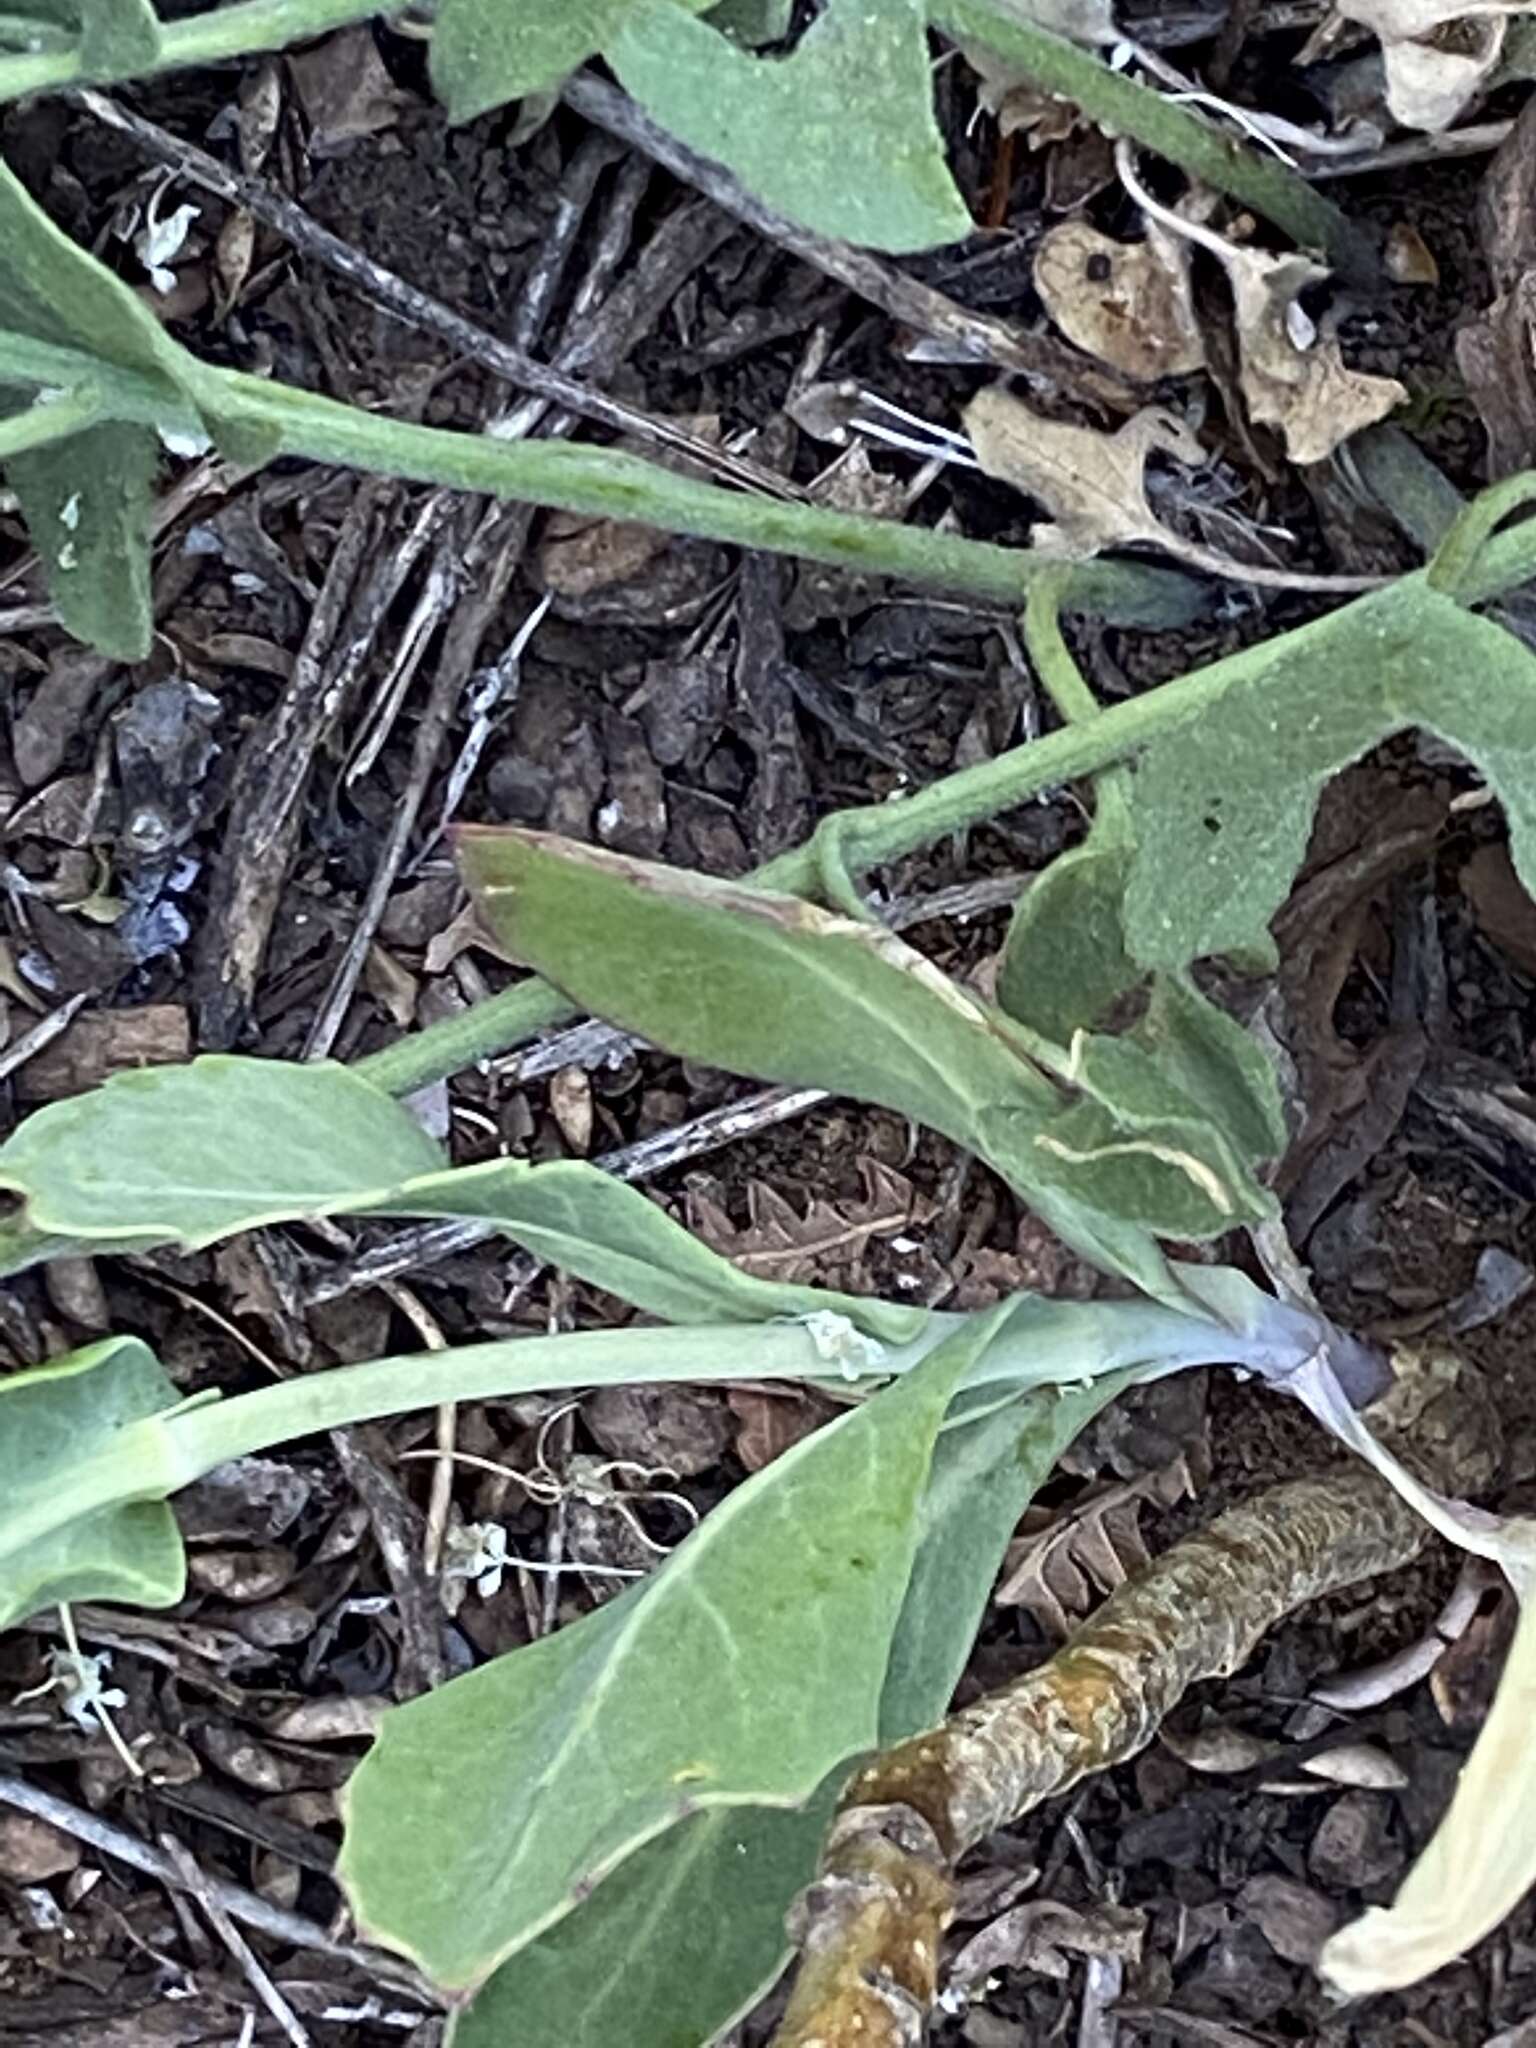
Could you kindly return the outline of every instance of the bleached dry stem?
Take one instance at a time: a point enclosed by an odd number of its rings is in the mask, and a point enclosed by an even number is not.
[[[952,1865],[982,1838],[1080,1781],[1140,1752],[1191,1684],[1240,1669],[1265,1633],[1299,1605],[1411,1562],[1426,1538],[1426,1526],[1382,1480],[1352,1468],[1333,1477],[1289,1482],[1229,1511],[1125,1585],[1044,1665],[877,1759],[852,1781],[829,1841],[821,1875],[801,1904],[801,1970],[773,2048],[916,2048],[937,1987],[939,1946],[953,1903]]]

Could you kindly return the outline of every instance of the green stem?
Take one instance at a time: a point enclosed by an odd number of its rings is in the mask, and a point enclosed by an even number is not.
[[[1499,525],[1512,513],[1536,500],[1536,473],[1524,472],[1503,480],[1484,491],[1458,514],[1433,555],[1425,574],[1431,587],[1463,603],[1475,602],[1476,571]],[[1531,537],[1527,535],[1526,550],[1531,553]]]
[[[160,52],[152,63],[134,71],[137,78],[181,68],[212,63],[285,46],[370,17],[381,11],[376,0],[239,0],[239,5],[221,6],[162,26]],[[60,49],[50,48],[0,56],[0,103],[43,90],[84,82],[98,82],[82,66],[77,45]]]
[[[49,401],[38,400],[22,411],[0,419],[0,460],[55,442],[90,425],[105,410],[102,394],[94,384],[83,384],[57,399]]]
[[[1319,195],[1296,171],[1224,134],[1186,108],[1114,70],[1088,50],[1030,25],[1005,0],[931,0],[931,15],[937,25],[956,38],[983,44],[1046,93],[1074,102],[1096,124],[1133,139],[1264,216],[1302,246],[1322,249],[1335,266],[1356,276],[1376,276],[1380,264],[1370,239],[1342,211]]]
[[[392,1356],[298,1377],[229,1399],[194,1399],[181,1407],[127,1424],[58,1483],[40,1483],[6,1502],[4,1554],[15,1557],[31,1544],[57,1539],[63,1530],[82,1528],[90,1516],[134,1502],[163,1500],[227,1461],[312,1434],[444,1403],[505,1399],[537,1392],[644,1382],[709,1382],[740,1378],[826,1380],[831,1370],[804,1323],[786,1321],[761,1324],[617,1329],[467,1345],[444,1352]],[[870,1372],[899,1373],[916,1364],[963,1319],[937,1314],[911,1344],[887,1347]]]
[[[633,1328],[474,1344],[440,1352],[392,1356],[303,1376],[179,1414],[168,1423],[188,1480],[232,1458],[253,1454],[280,1442],[447,1402],[486,1401],[557,1389],[659,1381],[827,1377],[828,1368],[803,1324],[785,1321],[751,1325]],[[889,1350],[883,1369],[900,1370],[931,1348],[935,1336],[926,1333],[913,1344]]]
[[[308,392],[239,373],[199,366],[195,394],[213,427],[229,429],[271,457],[287,455],[594,516],[640,522],[672,531],[885,575],[1011,607],[1022,603],[1042,565],[1026,551],[819,506],[755,497],[683,475],[623,452],[556,440],[511,441],[389,419]],[[187,400],[151,376],[6,330],[0,333],[0,377],[45,388],[67,388],[95,375],[112,417],[155,427],[199,428],[200,423]],[[1198,585],[1176,571],[1139,563],[1089,562],[1071,570],[1069,602],[1119,623],[1165,625],[1187,621],[1202,602]]]

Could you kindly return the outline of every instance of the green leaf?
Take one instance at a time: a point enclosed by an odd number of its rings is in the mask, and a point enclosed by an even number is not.
[[[103,1087],[35,1112],[0,1148],[0,1186],[21,1197],[29,1229],[117,1251],[175,1242],[192,1250],[262,1224],[368,1206],[408,1180],[441,1172],[443,1155],[406,1110],[344,1067],[328,1063],[301,1065],[211,1054],[182,1067],[149,1068],[115,1076]]]
[[[830,0],[789,56],[765,59],[749,56],[707,23],[694,19],[669,0],[636,0],[603,52],[625,87],[663,126],[699,152],[728,166],[762,202],[819,233],[898,254],[950,243],[970,235],[974,225],[947,167],[932,104],[926,0]]]
[[[793,18],[793,0],[719,0],[708,12],[707,18],[711,25],[740,43],[753,47],[783,39],[789,32]]]
[[[999,971],[997,998],[1008,1015],[1058,1044],[1068,1045],[1075,1031],[1097,1026],[1115,1001],[1143,979],[1146,971],[1126,951],[1122,915],[1124,891],[1131,864],[1130,843],[1104,844],[1096,833],[1084,846],[1060,855],[1034,880],[1017,905],[1010,926]]]
[[[500,1160],[452,1170],[406,1108],[345,1067],[208,1054],[188,1064],[115,1076],[100,1088],[38,1111],[0,1147],[0,1186],[21,1198],[22,1210],[0,1227],[0,1272],[14,1272],[46,1258],[174,1244],[191,1250],[261,1225],[340,1213],[485,1218],[533,1253],[669,1322],[748,1321],[831,1312],[885,1342],[907,1342],[925,1325],[925,1310],[753,1277],[707,1248],[640,1191],[585,1162]]]
[[[505,947],[586,1007],[685,1057],[765,1080],[820,1087],[880,1104],[931,1126],[976,1152],[1008,1180],[1074,1249],[1168,1304],[1189,1307],[1155,1243],[1138,1224],[1092,1206],[1039,1151],[1034,1139],[1060,1112],[1065,1099],[1025,1054],[1029,1036],[972,998],[886,929],[830,914],[798,898],[629,859],[543,834],[471,827],[458,834],[460,863],[484,919]],[[1066,1055],[1034,1043],[1060,1065]]]
[[[7,13],[69,28],[78,34],[83,77],[100,83],[129,77],[154,67],[162,52],[161,23],[147,0],[18,0],[8,0]]]
[[[651,1578],[566,1628],[388,1714],[376,1745],[350,1782],[341,1874],[359,1921],[451,1989],[476,1987],[506,1958],[567,1914],[642,1845],[702,1809],[803,1804],[837,1764],[874,1744],[889,1645],[910,1575],[921,1495],[936,1434],[957,1382],[985,1346],[996,1316],[972,1322],[912,1372],[736,1488]],[[398,1855],[402,1835],[420,1846],[412,1859]]]
[[[1082,1386],[1042,1388],[967,1421],[952,1422],[939,1437],[922,1506],[920,1541],[891,1652],[881,1706],[880,1739],[887,1745],[933,1724],[946,1710],[968,1660],[1008,1543],[1022,1514],[1064,1450],[1103,1407],[1136,1378],[1135,1370],[1102,1377]],[[1015,1325],[1033,1304],[1015,1304]]]
[[[5,475],[15,492],[31,538],[44,563],[53,599],[66,630],[114,658],[135,663],[149,656],[152,632],[149,547],[158,446],[155,434],[135,425],[111,423],[93,426],[60,442],[5,457]]]
[[[1470,612],[1415,577],[1273,642],[1230,658],[1213,671],[1226,685],[1195,717],[1156,739],[1141,758],[1135,779],[1136,847],[1126,898],[1126,931],[1132,954],[1146,965],[1179,969],[1198,956],[1260,947],[1303,859],[1318,795],[1329,778],[1392,733],[1419,726],[1461,750],[1478,766],[1507,810],[1514,862],[1528,890],[1536,889],[1536,657],[1501,626]]]
[[[784,1923],[789,1904],[812,1878],[845,1772],[840,1768],[803,1809],[732,1808],[695,1815],[639,1849],[586,1903],[499,1967],[450,2027],[449,2048],[611,2048],[694,2048],[715,2038],[771,1984],[788,1956]]]
[[[482,914],[505,947],[591,1010],[685,1057],[765,1080],[820,1087],[883,1104],[966,1143],[979,1109],[1004,1102],[1049,1115],[1060,1099],[988,1012],[890,931],[832,914],[795,897],[639,861],[540,833],[471,827],[458,834],[459,861]]]
[[[691,2048],[716,2037],[773,1982],[788,1953],[783,1926],[790,1903],[812,1876],[843,1773],[838,1769],[805,1809],[740,1808],[694,1816],[636,1853],[582,1907],[499,1967],[455,2025],[451,2048],[498,2048],[515,2033],[520,2048],[603,2048],[620,2036],[633,2048]],[[1039,1390],[940,1433],[923,1497],[918,1548],[891,1647],[880,1707],[880,1740],[887,1743],[936,1722],[947,1709],[1018,1518],[1068,1442],[1136,1374],[1123,1372],[1083,1387]],[[1014,1343],[1042,1304],[1016,1304],[1003,1323]]]
[[[124,1427],[177,1405],[180,1397],[150,1351],[136,1339],[113,1337],[40,1368],[0,1379],[0,1535],[60,1487],[61,1480],[93,1458],[106,1456]],[[174,1516],[161,1498],[96,1506],[27,1543],[0,1543],[0,1629],[47,1605],[70,1601],[112,1600],[159,1608],[179,1600],[184,1587],[184,1556]]]

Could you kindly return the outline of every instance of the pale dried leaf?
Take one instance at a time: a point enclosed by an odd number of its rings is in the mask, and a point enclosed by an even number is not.
[[[1449,1810],[1388,1908],[1373,1907],[1326,1943],[1319,1963],[1325,1979],[1349,1997],[1410,1985],[1464,1953],[1502,1922],[1536,1880],[1536,1830],[1528,1823],[1536,1796],[1536,1745],[1531,1742],[1532,1717],[1536,1710],[1536,1609],[1527,1587],[1520,1624],[1490,1716],[1459,1778]]]
[[[1194,1493],[1194,1479],[1187,1459],[1181,1457],[1164,1468],[1118,1484],[1091,1488],[1069,1509],[1015,1539],[1005,1558],[1005,1575],[994,1597],[999,1605],[1025,1607],[1048,1634],[1065,1639],[1075,1619],[1086,1614],[1097,1596],[1107,1595],[1150,1561],[1140,1530],[1140,1516],[1148,1500],[1165,1506]]]
[[[707,1245],[753,1276],[788,1282],[824,1279],[830,1270],[845,1270],[860,1260],[871,1237],[894,1234],[915,1219],[919,1200],[907,1178],[870,1157],[858,1161],[865,1194],[860,1202],[838,1204],[813,1196],[804,1214],[767,1184],[753,1181],[748,1187],[749,1224],[738,1228],[718,1205],[698,1191],[690,1191],[687,1200],[689,1227]]]
[[[1056,523],[1033,529],[1032,544],[1042,552],[1079,559],[1137,540],[1178,548],[1179,540],[1155,519],[1146,496],[1145,469],[1151,454],[1161,451],[1191,466],[1204,462],[1205,453],[1189,429],[1169,413],[1154,407],[1144,408],[1112,434],[1039,417],[1013,395],[995,387],[979,393],[962,414],[964,425],[982,471],[1043,502]]]
[[[1252,420],[1280,428],[1290,460],[1303,465],[1322,461],[1353,434],[1380,421],[1409,395],[1395,380],[1346,368],[1336,337],[1321,334],[1302,347],[1294,337],[1292,307],[1299,308],[1299,295],[1307,285],[1324,279],[1329,272],[1299,254],[1280,255],[1225,244],[1221,258],[1228,273],[1240,350],[1240,382]]]
[[[998,1970],[1026,1968],[1062,1981],[1070,1975],[1069,1954],[1117,1957],[1124,1961],[1139,1962],[1146,1934],[1146,1914],[1138,1909],[1106,1904],[1085,1912],[1058,1901],[1035,1900],[1013,1907],[966,1942],[954,1959],[949,1980],[952,1987],[974,1988]]]
[[[1183,1734],[1166,1726],[1159,1731],[1159,1739],[1164,1747],[1191,1769],[1209,1775],[1234,1775],[1253,1770],[1274,1761],[1283,1753],[1281,1745],[1218,1719],[1207,1723],[1193,1733]]]
[[[1307,1775],[1348,1787],[1375,1790],[1402,1790],[1409,1784],[1408,1775],[1396,1761],[1381,1750],[1368,1743],[1350,1743],[1336,1746],[1304,1760],[1300,1767]]]
[[[1145,240],[1134,243],[1119,242],[1080,219],[1068,221],[1050,231],[1039,244],[1034,263],[1034,283],[1049,315],[1073,343],[1136,380],[1149,382],[1198,370],[1206,358],[1192,304],[1186,248],[1156,222],[1149,222]]]
[[[1502,52],[1507,15],[1529,10],[1518,4],[1505,9],[1466,6],[1466,0],[1339,0],[1339,14],[1372,30],[1381,42],[1388,104],[1393,115],[1402,125],[1435,134],[1451,126],[1496,70]]]
[[[979,104],[995,119],[1001,137],[1021,133],[1027,135],[1031,149],[1039,149],[1052,142],[1065,140],[1081,123],[1080,111],[1071,103],[1045,93],[987,46],[967,41],[959,46],[966,61],[977,76]]]

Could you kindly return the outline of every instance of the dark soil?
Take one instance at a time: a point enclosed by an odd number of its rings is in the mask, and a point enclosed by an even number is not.
[[[993,755],[1051,719],[997,617],[894,587],[697,543],[511,516],[486,537],[483,505],[446,503],[407,575],[389,573],[430,508],[428,492],[289,464],[246,478],[210,463],[172,507],[158,550],[156,652],[137,670],[86,658],[52,625],[15,517],[0,512],[0,791],[6,811],[0,1033],[11,1042],[57,1004],[80,999],[70,1028],[4,1079],[6,1124],[123,1066],[214,1047],[301,1055],[405,801],[421,805],[359,985],[341,1006],[333,1053],[351,1059],[505,984],[510,970],[455,923],[462,906],[439,820],[519,821],[730,876],[798,842],[816,818]],[[1265,1764],[1217,1774],[1160,1745],[993,1841],[968,1868],[966,1941],[1022,1898],[1075,1909],[1075,1936],[1003,1940],[936,2033],[981,2048],[1049,2041],[1463,2048],[1536,2042],[1535,1909],[1422,1987],[1351,2010],[1330,2008],[1306,1957],[1332,1926],[1390,1894],[1434,1827],[1487,1702],[1505,1636],[1491,1619],[1465,1652],[1449,1704],[1423,1683],[1376,1709],[1330,1719],[1308,1688],[1421,1636],[1457,1575],[1438,1547],[1415,1570],[1297,1615],[1238,1676],[1183,1703],[1175,1744],[1218,1726],[1273,1745]],[[569,1577],[517,1577],[445,1614],[421,1559],[430,1466],[399,1459],[433,1440],[427,1415],[276,1454],[235,1489],[198,1488],[185,1505],[195,1591],[168,1617],[81,1610],[84,1647],[107,1652],[144,1779],[35,1689],[58,1631],[50,1616],[0,1642],[0,1766],[323,1927],[336,1918],[337,1799],[376,1707],[540,1634],[598,1597],[575,1564],[628,1564],[635,1541],[617,1516],[539,1503],[469,1470],[454,1489],[463,1520],[501,1519],[522,1555],[574,1560]],[[580,329],[583,273],[600,303],[669,232],[698,250],[661,314],[621,349],[606,388],[808,485],[838,452],[786,416],[801,383],[848,378],[944,426],[991,371],[909,359],[893,322],[559,113],[524,140],[506,113],[451,131],[426,94],[418,43],[355,31],[304,56],[123,94],[173,133],[231,156],[231,108],[271,83],[278,111],[262,173],[348,242],[496,334],[510,337],[584,151],[597,154],[591,204],[533,353]],[[1416,1022],[1416,1074],[1389,1129],[1348,1103],[1307,1102],[1354,1163],[1299,1244],[1339,1320],[1383,1337],[1458,1331],[1501,1405],[1508,1454],[1498,1499],[1528,1499],[1536,1474],[1528,1369],[1536,1300],[1489,1293],[1490,1276],[1529,1271],[1536,1178],[1536,916],[1500,870],[1503,825],[1460,762],[1408,744],[1364,766],[1319,829],[1319,865],[1418,793],[1439,808],[1426,852],[1365,901],[1332,906],[1349,958],[1337,1009],[1317,1016],[1293,988],[1289,1024],[1346,1065],[1380,1056],[1405,918],[1424,934],[1442,995]],[[116,1329],[144,1335],[184,1387],[260,1385],[267,1374],[481,1335],[621,1320],[624,1310],[498,1246],[380,1225],[268,1233],[203,1255],[59,1264],[0,1287],[0,1364],[14,1369]],[[1087,1294],[1096,1281],[981,1168],[887,1114],[838,1101],[711,1148],[663,1147],[654,1189],[730,1251],[771,1199],[876,1219],[803,1276],[945,1306],[976,1307],[1017,1286]],[[279,2039],[243,1975],[180,1896],[0,1805],[0,2045],[110,2048]],[[206,356],[437,424],[475,428],[519,397],[261,229],[242,268],[228,208],[180,188],[201,207],[161,312]],[[1351,182],[1343,197],[1362,221],[1415,227],[1439,264],[1438,286],[1355,295],[1343,329],[1352,361],[1405,382],[1417,441],[1461,489],[1483,481],[1484,429],[1457,375],[1453,330],[1491,291],[1471,222],[1483,164],[1447,161]],[[428,1103],[456,1157],[610,1155],[756,1092],[650,1052],[585,1059],[577,1042],[542,1060],[499,1059]],[[1148,1390],[1094,1430],[1043,1496],[1052,1509],[1188,1457],[1197,1495],[1143,1515],[1152,1552],[1235,1500],[1332,1457],[1298,1411],[1223,1377]],[[459,1448],[524,1469],[591,1453],[673,1468],[686,1501],[706,1511],[763,1456],[763,1403],[678,1390],[651,1404],[521,1402],[461,1414]],[[1203,534],[1203,490],[1296,537],[1294,560],[1344,571],[1411,566],[1414,550],[1334,467],[1297,471],[1210,396],[1211,477],[1165,492],[1165,516]],[[3,151],[64,226],[142,282],[119,225],[160,181],[131,145],[61,98],[6,112]],[[1085,669],[1113,697],[1299,623],[1327,601],[1229,584],[1185,632],[1078,631]],[[324,1955],[255,1933],[251,1945],[317,2043],[433,2043],[439,2022]],[[1037,325],[1028,257],[1047,220],[1052,153],[1019,150],[1001,229],[911,267],[961,301]],[[1068,790],[878,878],[896,899],[1032,872],[1081,835],[1085,804]],[[304,781],[287,856],[255,893],[271,934],[239,978],[251,780]],[[1000,486],[957,472],[933,482],[913,515],[1022,544],[1028,510]],[[984,976],[1006,926],[996,893],[971,915],[932,914],[908,935],[950,971]],[[361,654],[298,758],[264,752],[306,651],[334,675],[351,645]],[[1022,1608],[994,1609],[967,1686],[991,1685],[1049,1652],[1050,1630]],[[981,215],[998,172],[994,135],[952,73],[945,85],[960,177]],[[1083,2013],[1090,1953],[1132,1927],[1115,2020]],[[427,696],[454,660],[463,671],[441,748],[415,758]],[[1299,1770],[1324,1735],[1372,1748],[1343,1785]],[[347,535],[362,536],[337,628],[313,637]],[[290,1707],[325,1700],[357,1713],[299,1737],[273,1734]],[[657,1543],[686,1533],[675,1503],[638,1505]],[[176,857],[149,857],[135,834],[149,805]],[[867,493],[918,465],[877,447]],[[1131,224],[1111,191],[1081,202],[1102,226]],[[546,598],[519,664],[507,653]],[[453,632],[480,605],[467,653]]]

